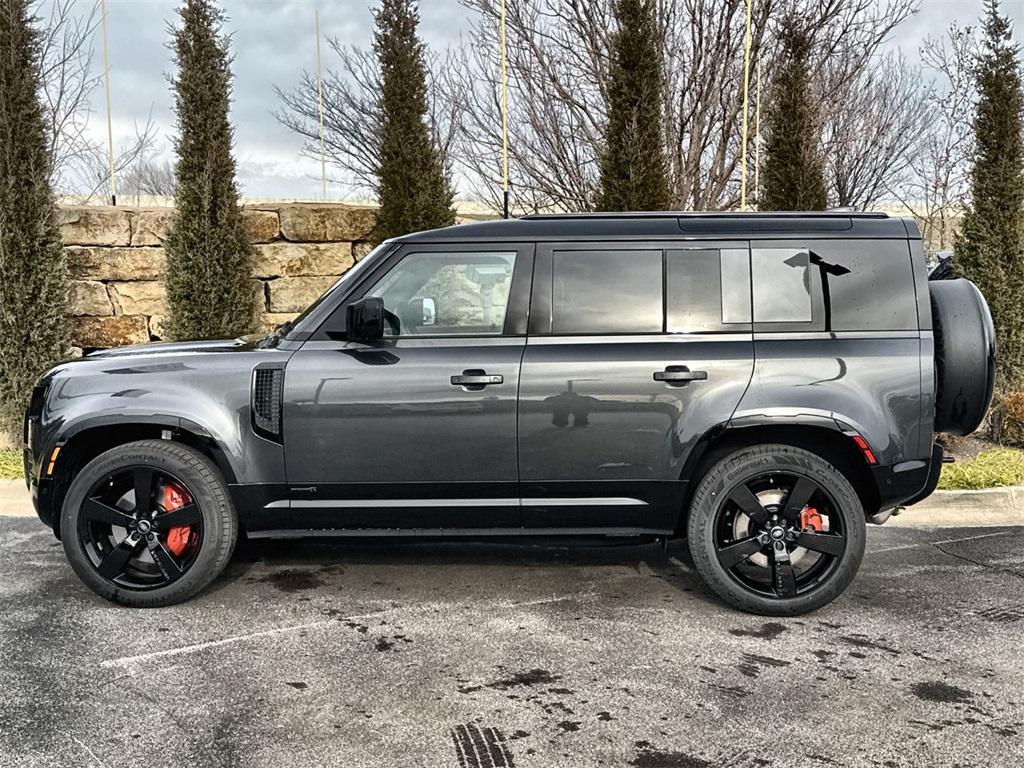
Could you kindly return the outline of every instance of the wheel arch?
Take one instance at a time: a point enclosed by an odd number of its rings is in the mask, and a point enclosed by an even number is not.
[[[881,503],[879,487],[862,450],[854,440],[854,432],[845,429],[836,420],[824,418],[810,418],[783,422],[776,419],[755,419],[742,420],[717,426],[704,435],[692,451],[684,467],[682,477],[686,489],[680,516],[680,529],[684,527],[693,493],[698,482],[711,467],[727,455],[743,448],[768,443],[786,444],[812,452],[833,464],[851,483],[868,515],[877,511]]]
[[[116,417],[102,417],[78,422],[68,428],[56,443],[61,449],[52,474],[48,479],[52,482],[52,490],[49,496],[50,518],[55,534],[60,538],[60,513],[67,491],[78,472],[97,456],[114,447],[139,440],[163,438],[189,446],[212,460],[228,485],[236,482],[235,474],[223,445],[201,425],[178,417],[155,415],[147,418],[127,421]]]

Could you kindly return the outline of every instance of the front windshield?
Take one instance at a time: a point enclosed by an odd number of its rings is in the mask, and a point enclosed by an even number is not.
[[[352,267],[343,275],[326,291],[295,318],[281,326],[270,335],[275,336],[284,336],[291,329],[300,323],[330,296],[351,280],[358,277],[383,249],[390,247],[390,243],[386,242],[379,245]]]

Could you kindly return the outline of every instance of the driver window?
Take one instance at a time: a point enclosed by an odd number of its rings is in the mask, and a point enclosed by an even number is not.
[[[516,254],[512,252],[434,252],[412,253],[406,256],[365,295],[381,298],[390,315],[385,325],[385,336],[502,335]]]

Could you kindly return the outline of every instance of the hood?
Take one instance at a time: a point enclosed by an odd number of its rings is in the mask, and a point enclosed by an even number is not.
[[[251,337],[237,339],[182,342],[164,342],[127,346],[94,352],[79,358],[64,361],[45,373],[37,384],[42,385],[56,376],[65,375],[72,377],[117,374],[167,373],[177,371],[246,369],[266,359],[278,359],[281,353],[263,339]]]
[[[242,351],[252,349],[254,345],[252,341],[237,338],[232,340],[219,340],[176,342],[160,342],[114,348],[93,352],[86,356],[88,359],[175,354],[182,354],[208,352],[221,352]]]

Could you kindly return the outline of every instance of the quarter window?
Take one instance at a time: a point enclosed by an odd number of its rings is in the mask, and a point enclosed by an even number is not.
[[[596,250],[592,251],[556,251],[553,256],[552,277],[552,333],[561,335],[655,333],[663,332],[662,250]]]
[[[693,249],[667,251],[667,294],[668,306],[667,331],[678,333],[723,332],[741,330],[740,325],[748,325],[751,321],[750,273],[749,253],[747,249]]]
[[[383,277],[367,295],[382,298],[385,308],[398,320],[386,323],[386,336],[502,335],[516,256],[516,252],[424,252],[409,254]]]
[[[805,249],[783,248],[753,248],[752,253],[753,317],[756,323],[808,323],[812,321],[812,308],[809,267],[811,254]]]

